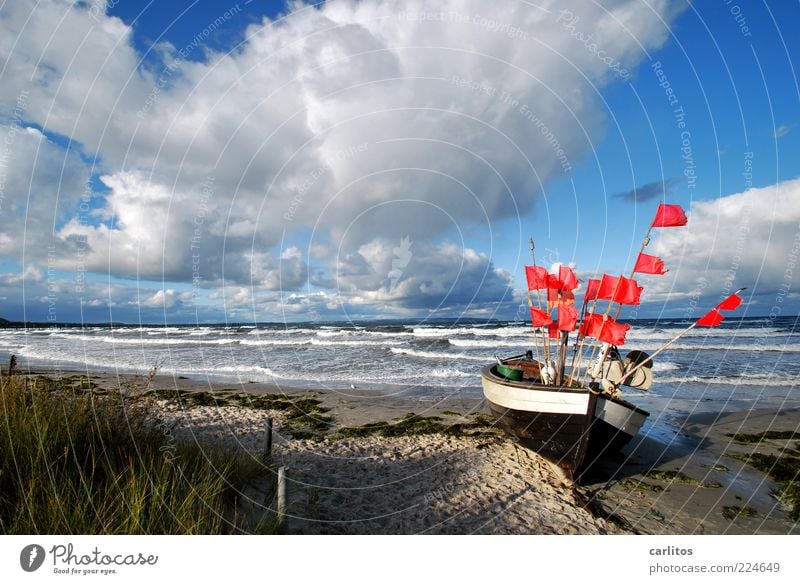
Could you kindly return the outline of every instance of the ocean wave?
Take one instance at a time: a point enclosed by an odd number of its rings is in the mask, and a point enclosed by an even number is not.
[[[742,374],[737,376],[692,376],[678,377],[656,378],[655,381],[659,383],[693,383],[723,385],[755,385],[781,387],[784,386],[798,386],[798,378],[794,377],[771,376]]]
[[[292,329],[294,328],[280,329],[254,329],[247,333],[248,335],[263,336],[267,336],[273,334],[279,334],[283,335],[288,334],[316,334],[317,330],[316,329],[302,328]]]
[[[507,337],[521,336],[531,334],[531,327],[508,327],[488,328],[466,327],[447,328],[445,327],[416,327],[412,329],[412,334],[419,337],[446,337],[462,335],[484,336]]]
[[[800,344],[780,345],[754,346],[752,343],[748,344],[735,345],[703,343],[696,344],[680,344],[672,345],[665,350],[665,352],[674,351],[734,351],[761,352],[780,352],[793,353],[800,352]],[[645,351],[654,351],[662,347],[663,344],[626,342],[625,347]]]
[[[401,344],[401,341],[392,341],[386,340],[382,341],[368,340],[359,340],[333,341],[323,340],[315,338],[311,338],[309,341],[311,345],[322,346],[365,346],[388,345],[394,345]]]
[[[708,329],[697,328],[684,335],[683,338],[690,339],[700,339],[710,337],[725,337],[739,340],[766,337],[772,338],[777,334],[781,334],[780,330],[776,328],[766,328],[762,329],[746,328],[743,327],[734,329],[716,328],[706,328]],[[657,340],[659,339],[668,340],[673,338],[684,329],[639,329],[635,328],[635,323],[631,323],[633,328],[627,333],[627,338],[633,340]]]
[[[652,370],[657,373],[662,372],[678,370],[682,368],[681,366],[675,363],[671,362],[663,362],[655,361]]]
[[[238,344],[245,346],[301,346],[310,344],[310,339],[301,339],[297,340],[291,339],[261,339],[257,340],[241,339]]]
[[[101,343],[136,345],[142,346],[149,345],[224,345],[238,343],[237,339],[220,339],[198,340],[183,338],[122,338],[111,336],[104,336],[82,335],[53,333],[48,336],[55,338],[61,338],[92,343],[103,342]]]
[[[484,348],[507,347],[518,347],[523,350],[527,345],[532,345],[532,337],[530,342],[507,340],[485,340],[463,339],[448,339],[449,344],[456,347],[471,348]]]
[[[479,361],[488,361],[492,359],[485,356],[471,355],[463,353],[454,353],[430,351],[422,351],[411,349],[392,347],[389,349],[393,354],[404,355],[421,358],[432,359],[472,360]]]

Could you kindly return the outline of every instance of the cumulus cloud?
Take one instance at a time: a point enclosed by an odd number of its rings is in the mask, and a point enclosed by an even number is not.
[[[134,49],[131,27],[88,4],[55,0],[34,5],[13,4],[0,17],[0,57],[6,62],[0,92],[0,114],[12,116],[10,107],[22,92],[26,94],[25,119],[49,132],[69,137],[81,146],[82,160],[48,145],[45,160],[69,159],[58,183],[65,205],[75,205],[87,176],[99,172],[104,187],[88,218],[68,213],[52,224],[59,268],[170,282],[194,282],[204,286],[249,285],[262,292],[290,291],[326,306],[341,306],[339,294],[349,294],[354,301],[421,309],[500,301],[509,294],[509,278],[484,252],[440,243],[448,232],[475,229],[489,241],[492,223],[531,209],[545,181],[566,175],[593,147],[604,127],[600,89],[618,79],[617,73],[566,29],[558,17],[568,8],[572,24],[590,34],[606,54],[631,71],[646,53],[662,44],[676,10],[667,0],[620,0],[604,3],[507,3],[489,8],[476,0],[418,0],[407,2],[333,0],[317,7],[296,3],[284,18],[249,25],[246,42],[229,54],[206,50],[204,61],[164,42],[145,57]],[[392,246],[406,236],[414,241],[414,256],[391,287],[385,281],[392,268]],[[308,258],[284,238],[310,230],[323,235],[324,245],[315,241]],[[13,236],[0,239],[2,253],[17,254]],[[166,294],[152,302],[170,303]],[[26,189],[13,187],[20,198]]]
[[[671,298],[707,297],[713,307],[713,301],[742,287],[748,287],[747,296],[754,295],[754,302],[780,305],[788,292],[796,296],[796,291],[792,291],[800,250],[800,178],[763,188],[756,188],[709,201],[694,202],[690,208],[688,226],[675,229],[661,229],[651,248],[654,253],[665,260],[670,270],[667,276],[655,278],[647,293],[652,297],[663,300],[669,292]]]

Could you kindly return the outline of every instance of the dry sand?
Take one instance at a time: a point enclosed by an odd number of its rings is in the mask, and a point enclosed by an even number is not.
[[[329,438],[322,440],[293,440],[283,412],[232,407],[201,406],[184,409],[164,403],[165,416],[175,438],[211,443],[226,443],[247,449],[257,457],[264,449],[266,418],[274,417],[275,440],[272,460],[287,469],[287,532],[307,534],[405,534],[426,533],[449,534],[598,534],[619,531],[614,525],[593,516],[577,501],[569,482],[553,464],[494,432],[476,437],[462,437],[433,434],[392,437]]]

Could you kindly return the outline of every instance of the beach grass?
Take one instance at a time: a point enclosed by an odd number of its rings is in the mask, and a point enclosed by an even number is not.
[[[0,381],[0,534],[216,534],[250,532],[271,533],[276,525],[267,515],[246,512],[241,495],[252,482],[269,474],[268,464],[239,453],[175,441],[152,415],[152,402],[135,383],[121,391],[100,391],[84,376],[54,379],[45,377],[5,376]]]

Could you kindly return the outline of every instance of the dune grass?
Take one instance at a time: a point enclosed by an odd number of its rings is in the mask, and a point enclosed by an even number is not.
[[[154,420],[151,401],[144,394],[143,388],[130,387],[122,391],[99,394],[79,380],[73,383],[41,377],[5,376],[0,381],[0,534],[216,534],[250,532],[270,533],[275,527],[261,513],[255,521],[252,512],[243,512],[242,493],[255,479],[270,475],[264,463],[234,452],[210,449],[175,441]]]

